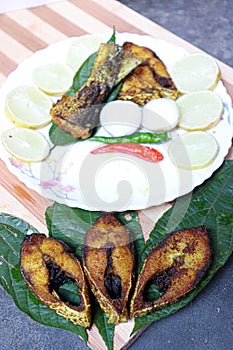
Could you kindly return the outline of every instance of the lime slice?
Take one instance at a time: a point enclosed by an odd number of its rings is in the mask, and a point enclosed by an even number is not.
[[[223,104],[221,99],[218,95],[211,91],[207,90],[204,91],[194,92],[182,96],[176,101],[180,111],[180,115],[179,122],[178,126],[184,129],[189,130],[204,130],[212,127],[217,124],[220,119],[222,115],[223,109]]]
[[[71,68],[64,64],[56,63],[48,64],[36,67],[33,71],[33,80],[42,91],[50,95],[55,95],[57,96],[62,95],[69,89],[72,84],[74,74]]]
[[[203,131],[192,131],[175,138],[168,149],[168,153],[171,159],[176,166],[187,169],[197,169],[204,168],[208,166],[213,162],[216,157],[218,153],[218,144],[216,140],[210,133]]]
[[[209,89],[214,89],[218,82],[220,78],[220,71],[215,59],[211,56],[203,53],[199,53],[195,54],[189,55],[183,58],[175,63],[171,71],[171,75],[174,82],[177,88],[181,93],[185,93]]]
[[[95,35],[85,35],[77,38],[73,40],[71,45],[68,50],[67,55],[67,64],[76,72],[80,67],[85,60],[93,53],[97,51],[101,42],[106,42],[106,38],[102,35],[98,34],[93,34]]]
[[[23,128],[13,128],[4,132],[1,137],[2,143],[6,150],[14,157],[24,162],[38,162],[43,160],[49,155],[50,149],[48,142],[42,134],[37,131],[29,129]]]
[[[50,110],[52,106],[52,102],[50,98],[36,88],[32,86],[21,86],[16,88],[9,93],[6,98],[6,114],[11,121],[18,127],[37,128],[42,127],[46,125],[51,121]]]

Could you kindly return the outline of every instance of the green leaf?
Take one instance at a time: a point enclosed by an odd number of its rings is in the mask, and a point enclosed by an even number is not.
[[[82,209],[76,208],[72,208],[62,204],[54,203],[52,206],[47,208],[46,213],[46,220],[50,236],[63,241],[72,247],[78,257],[81,258],[82,254],[81,250],[86,232],[94,223],[96,219],[100,216],[101,212],[90,212]]]
[[[76,326],[51,310],[37,299],[29,290],[26,286],[19,269],[20,252],[20,248],[25,235],[39,232],[37,230],[20,219],[7,214],[0,214],[0,283],[6,291],[12,298],[18,308],[36,321],[47,326],[64,329],[72,332],[83,338],[84,341],[87,342],[87,337],[86,330],[82,327]]]
[[[86,83],[88,79],[91,74],[95,59],[97,55],[97,52],[92,53],[82,64],[74,76],[71,88],[66,92],[66,96],[72,96]],[[71,134],[64,131],[60,128],[53,122],[49,131],[49,136],[52,143],[57,146],[62,146],[71,144],[78,141],[84,141],[79,139],[74,138]],[[113,101],[116,97],[121,87],[121,83],[119,83],[113,90],[108,98],[107,102]],[[112,35],[108,41],[109,44],[115,44],[116,40],[115,27],[114,27]]]
[[[93,321],[97,328],[100,334],[106,345],[108,350],[113,350],[113,342],[115,326],[114,324],[110,324],[108,323],[108,319],[105,313],[102,312],[99,306],[96,301],[95,306],[95,310],[94,319]]]
[[[93,66],[97,53],[96,51],[95,53],[91,54],[83,63],[79,69],[74,76],[72,85],[68,91],[66,93],[67,96],[71,96],[73,95],[85,84],[89,77],[91,73]],[[49,132],[49,136],[51,141],[54,145],[62,146],[71,144],[78,141],[79,140],[75,138],[69,133],[67,133],[60,128],[54,123],[52,123],[52,127],[51,125]]]
[[[86,232],[91,228],[96,220],[102,213],[98,211],[87,211],[82,209],[69,207],[63,204],[55,203],[53,205],[47,208],[45,213],[47,226],[49,231],[49,235],[55,238],[63,241],[69,245],[76,252],[77,256],[81,257],[81,250],[85,236]],[[131,239],[134,243],[137,256],[144,246],[144,240],[141,229],[136,212],[130,211],[119,213],[114,213],[120,222],[128,227],[132,235]]]
[[[78,292],[78,287],[75,283],[71,282],[67,282],[59,286],[57,293],[63,301],[67,301],[71,303],[72,305],[79,306],[80,304],[80,298]]]
[[[176,205],[166,212],[157,223],[154,229],[151,233],[141,257],[141,262],[154,246],[171,232],[179,229],[195,227],[202,225],[206,225],[209,234],[212,251],[212,261],[207,273],[197,287],[176,303],[168,306],[158,311],[142,317],[136,318],[133,333],[146,325],[169,315],[175,312],[192,301],[195,296],[207,285],[219,268],[223,266],[233,251],[233,217],[232,213],[233,203],[233,173],[232,169],[233,161],[225,161],[222,167],[206,182],[195,190],[191,199],[190,203],[187,204],[188,197],[184,200],[177,201],[179,210],[184,212],[183,218],[178,223],[176,216],[172,215],[177,210]]]
[[[65,242],[74,249],[76,255],[81,259],[82,255],[82,247],[86,232],[91,227],[92,227],[97,218],[101,215],[101,212],[91,212],[77,208],[71,208],[55,202],[51,207],[47,208],[46,213],[46,220],[49,232],[50,235]],[[131,240],[134,245],[136,260],[136,267],[137,265],[137,257],[144,248],[144,239],[142,233],[141,227],[139,223],[137,213],[132,211],[126,211],[128,212],[116,213],[115,214],[119,221],[129,229],[131,234]],[[97,327],[106,345],[109,350],[113,349],[114,325],[107,323],[107,317],[100,309],[96,301],[92,306],[92,313],[94,316],[94,323]]]
[[[25,235],[30,233],[37,232],[35,229],[23,221],[19,219],[3,213],[4,214],[0,214],[0,269],[0,283],[9,294],[14,296],[15,293],[12,286],[12,270],[18,270],[19,258],[21,244]]]
[[[61,146],[72,144],[78,141],[78,140],[71,135],[71,134],[64,131],[60,128],[54,123],[52,123],[52,124],[49,131],[49,137],[51,141],[54,145]]]
[[[146,286],[145,290],[143,291],[143,295],[145,299],[149,301],[153,301],[157,299],[163,295],[163,293],[159,292],[158,287],[158,286],[155,282],[151,281],[153,282]]]
[[[97,52],[95,52],[89,56],[83,63],[75,75],[73,79],[73,82],[71,87],[66,94],[67,95],[74,95],[87,81],[91,73],[94,63],[95,59],[97,55]]]
[[[72,85],[68,92],[67,91],[66,95],[73,95],[86,83],[88,79],[91,74],[95,59],[96,59],[97,53],[98,52],[95,52],[89,56],[83,63],[78,70],[74,76]],[[113,33],[109,40],[108,41],[109,44],[115,44],[116,40],[115,33],[115,29],[114,27]]]
[[[145,245],[137,213],[133,211],[128,211],[116,214],[121,223],[126,225],[130,230],[134,244],[136,257],[137,275],[145,257],[154,246],[172,231],[184,228],[206,225],[209,233],[213,254],[212,262],[207,273],[198,286],[179,301],[158,311],[142,317],[136,318],[133,333],[148,324],[174,313],[189,303],[207,284],[212,278],[218,269],[224,265],[233,250],[233,218],[232,214],[233,202],[233,182],[232,161],[225,161],[222,167],[207,181],[195,190],[190,201],[190,196],[185,196],[177,200],[176,204],[158,221]],[[19,257],[21,244],[25,235],[33,232],[38,233],[34,228],[18,218],[5,214],[0,214],[0,282],[3,287],[12,297],[16,305],[24,312],[37,321],[48,326],[56,327],[68,330],[80,336],[87,342],[87,337],[85,329],[74,325],[45,306],[26,287],[19,269]],[[71,208],[61,204],[55,203],[46,210],[46,220],[50,235],[65,242],[72,247],[76,254],[81,257],[82,244],[87,230],[93,225],[96,219],[100,216],[101,212],[91,212],[76,208]],[[114,325],[108,325],[106,316],[100,310],[99,306],[93,306],[94,321],[109,350],[113,348]],[[70,300],[77,294],[73,284],[67,283],[61,287],[60,293]],[[157,291],[153,284],[148,289],[148,297],[153,299],[156,295]]]
[[[144,251],[145,243],[144,237],[142,233],[142,230],[137,213],[137,212],[130,211],[128,212],[118,213],[116,214],[120,222],[128,227],[131,233],[131,240],[133,243],[134,250],[135,254],[135,276],[137,277],[139,273],[139,263],[141,255]]]
[[[113,89],[106,102],[108,103],[114,101],[118,95],[119,92],[121,88],[123,83],[121,82],[119,83],[118,83],[114,89]]]
[[[113,32],[111,37],[110,38],[107,43],[110,44],[116,44],[116,36],[115,27],[113,27]]]

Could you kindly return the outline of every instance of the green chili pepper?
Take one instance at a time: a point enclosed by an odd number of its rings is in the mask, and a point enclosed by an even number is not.
[[[139,144],[142,143],[158,143],[169,140],[170,138],[168,132],[163,132],[165,133],[158,134],[147,132],[136,132],[136,133],[126,136],[118,137],[114,137],[94,136],[91,137],[87,140],[102,142],[108,144],[129,143]]]

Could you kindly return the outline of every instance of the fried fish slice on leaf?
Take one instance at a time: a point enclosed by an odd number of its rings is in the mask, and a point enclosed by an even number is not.
[[[127,302],[132,286],[134,266],[134,258],[130,241],[130,234],[127,228],[119,222],[117,218],[112,213],[103,213],[96,221],[86,234],[83,252],[83,260],[84,270],[87,276],[91,289],[102,309],[106,314],[108,318],[108,322],[116,324],[120,322],[126,322],[128,318]]]
[[[62,130],[71,134],[76,138],[86,139],[91,136],[94,128],[98,126],[99,122],[99,115],[102,105],[107,99],[113,87],[142,61],[128,53],[124,54],[121,46],[113,44],[107,44],[101,43],[93,67],[91,74],[86,83],[72,96],[65,95],[53,105],[50,112],[53,120]]]
[[[140,105],[144,105],[147,102],[153,99],[164,97],[170,98],[175,100],[178,96],[178,92],[164,64],[153,51],[148,48],[139,46],[130,42],[125,42],[123,46],[125,52],[130,52],[143,62],[139,65],[124,79],[123,84],[117,98],[121,100],[130,100]]]
[[[88,292],[88,286],[80,262],[69,252],[69,248],[63,243],[53,238],[49,238],[42,234],[32,234],[25,237],[21,247],[20,265],[21,273],[28,287],[37,298],[55,312],[76,325],[86,327],[90,327],[91,319],[91,315],[90,302]],[[59,295],[59,286],[69,281],[75,283],[78,287],[78,294],[80,301],[80,305],[73,305],[67,301],[63,301]]]
[[[138,317],[157,310],[167,305],[175,302],[195,287],[202,278],[209,267],[211,256],[208,234],[205,226],[200,227],[180,230],[172,233],[153,248],[151,252],[146,257],[140,274],[138,278],[134,294],[131,301],[130,310],[131,317]],[[156,285],[158,290],[162,295],[154,300],[150,300],[147,294],[148,288],[153,282]]]

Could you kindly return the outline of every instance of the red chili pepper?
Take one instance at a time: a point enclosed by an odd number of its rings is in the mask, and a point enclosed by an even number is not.
[[[122,143],[120,144],[108,144],[96,149],[92,151],[91,150],[91,154],[99,154],[113,152],[123,153],[135,156],[151,162],[155,162],[159,161],[163,159],[163,155],[160,152],[153,148],[139,144],[126,143]]]

